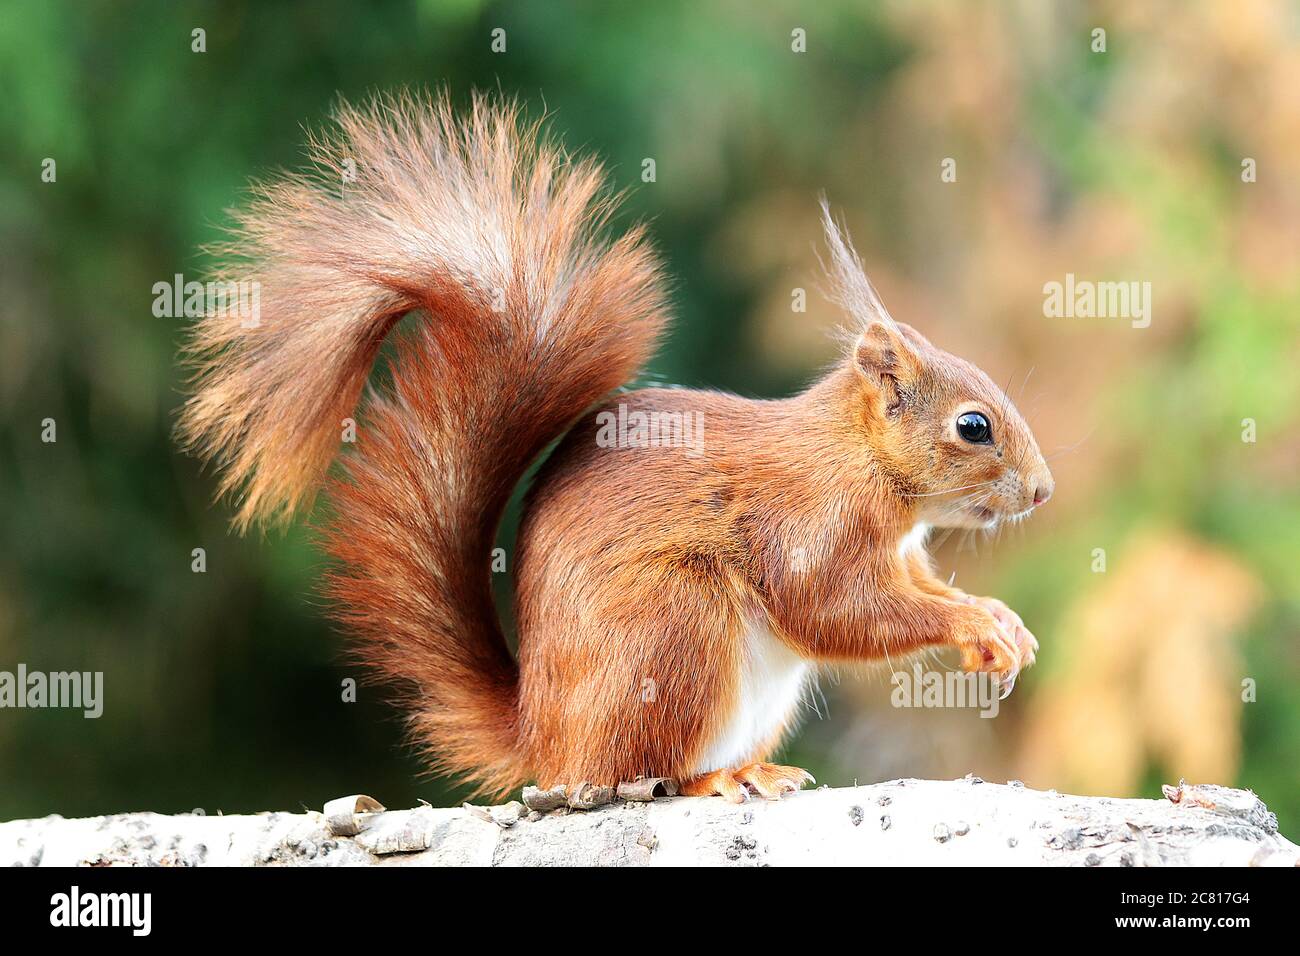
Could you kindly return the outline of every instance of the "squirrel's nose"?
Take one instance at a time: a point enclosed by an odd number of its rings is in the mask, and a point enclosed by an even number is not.
[[[1049,480],[1044,483],[1038,485],[1034,493],[1033,502],[1034,506],[1039,506],[1049,500],[1052,495],[1054,488],[1054,483]]]

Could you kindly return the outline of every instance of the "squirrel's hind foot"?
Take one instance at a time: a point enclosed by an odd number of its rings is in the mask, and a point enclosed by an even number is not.
[[[687,796],[721,796],[735,803],[744,803],[752,793],[767,799],[778,799],[787,793],[795,792],[808,783],[815,783],[813,776],[803,768],[760,762],[756,762],[740,768],[718,770],[691,778],[682,783],[679,792]]]

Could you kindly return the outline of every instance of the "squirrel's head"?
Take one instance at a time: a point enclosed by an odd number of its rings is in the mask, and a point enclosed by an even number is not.
[[[846,237],[835,224],[824,201],[823,212],[831,258],[829,269],[836,299],[859,323],[860,332],[848,355],[854,387],[860,394],[861,423],[874,460],[886,471],[895,487],[915,505],[917,519],[938,527],[989,528],[1005,520],[1020,519],[1051,496],[1055,484],[1031,431],[1008,395],[976,366],[936,347],[914,329],[889,317]]]
[[[1029,427],[1006,393],[977,367],[932,345],[921,334],[905,324],[879,319],[870,322],[856,341],[849,359],[862,394],[867,438],[874,455],[916,505],[918,519],[939,527],[990,528],[1001,521],[1021,518],[1050,497],[1055,484]]]

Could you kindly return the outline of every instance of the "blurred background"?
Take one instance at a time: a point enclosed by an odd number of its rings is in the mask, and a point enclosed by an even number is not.
[[[885,670],[827,672],[786,757],[834,786],[901,776],[979,776],[1083,793],[1153,796],[1178,777],[1255,788],[1294,840],[1300,832],[1300,108],[1300,7],[1288,2],[1016,3],[548,3],[433,0],[391,4],[5,3],[0,48],[0,669],[104,671],[105,713],[96,721],[69,710],[0,710],[0,818],[133,810],[235,812],[313,807],[341,794],[366,791],[392,807],[459,799],[447,781],[422,778],[381,689],[362,687],[357,703],[342,702],[341,642],[314,590],[321,562],[307,532],[233,538],[209,476],[175,451],[169,434],[184,385],[174,359],[185,321],[153,316],[154,283],[205,277],[201,245],[216,238],[251,177],[302,163],[303,129],[321,126],[336,98],[405,85],[447,85],[462,102],[473,87],[515,93],[568,144],[599,155],[631,195],[622,222],[645,217],[675,279],[676,328],[649,373],[654,379],[776,397],[804,387],[835,354],[836,311],[819,292],[817,194],[824,189],[848,225],[891,312],[1007,383],[1057,475],[1056,498],[1031,521],[996,538],[952,535],[937,556],[962,588],[1006,599],[1043,642],[1039,660],[992,721],[971,710],[896,710]],[[1066,278],[1152,283],[1152,322],[1045,316],[1043,286]],[[41,442],[43,419],[57,422],[57,443]],[[191,571],[193,548],[206,549],[206,573]],[[655,159],[655,182],[641,182],[644,159]]]

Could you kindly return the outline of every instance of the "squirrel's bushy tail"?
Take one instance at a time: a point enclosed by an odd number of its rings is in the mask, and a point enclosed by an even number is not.
[[[237,218],[224,278],[258,282],[261,321],[209,314],[198,325],[190,346],[196,385],[179,422],[183,443],[221,468],[220,490],[240,499],[236,525],[285,519],[310,501],[339,449],[381,344],[402,316],[414,312],[395,344],[390,387],[370,396],[358,417],[356,448],[330,486],[326,546],[340,564],[327,587],[357,638],[362,661],[408,689],[413,731],[438,770],[467,776],[483,791],[503,792],[527,776],[517,742],[517,670],[500,630],[490,594],[490,554],[502,509],[529,463],[587,407],[631,377],[651,354],[666,314],[659,267],[638,228],[609,243],[598,237],[614,205],[597,164],[572,160],[519,120],[517,108],[479,97],[459,116],[444,97],[396,96],[338,109],[334,132],[309,144],[314,170],[261,184]]]

